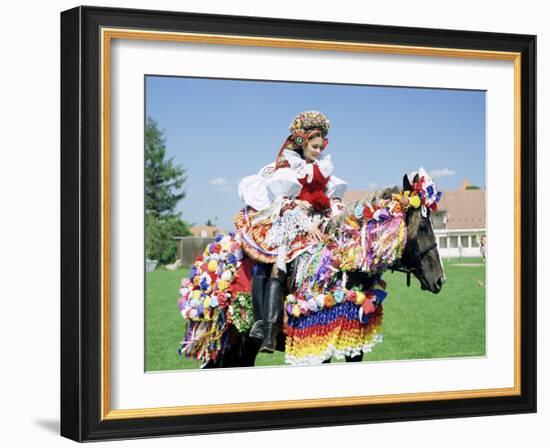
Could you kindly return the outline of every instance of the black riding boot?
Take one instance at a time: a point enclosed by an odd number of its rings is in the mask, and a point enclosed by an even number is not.
[[[264,298],[264,311],[263,320],[264,338],[259,351],[266,353],[273,353],[275,349],[277,333],[279,329],[279,325],[282,315],[284,286],[280,279],[270,277],[267,281]]]
[[[254,322],[249,333],[249,336],[256,339],[263,340],[264,336],[263,326],[264,302],[264,295],[267,277],[262,271],[254,274],[252,282],[252,305]]]

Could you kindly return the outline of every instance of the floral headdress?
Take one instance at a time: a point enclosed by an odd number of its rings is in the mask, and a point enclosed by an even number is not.
[[[437,188],[431,176],[427,173],[423,167],[421,167],[418,172],[418,180],[412,184],[413,191],[416,191],[420,197],[422,205],[427,208],[433,211],[437,211],[437,204],[440,199],[442,194]]]
[[[327,136],[330,125],[330,122],[324,114],[318,111],[304,111],[297,115],[290,124],[289,129],[293,135],[295,135],[315,129],[321,131],[323,139]]]
[[[289,129],[291,133],[284,142],[277,156],[277,167],[283,167],[282,154],[285,149],[297,150],[307,144],[308,140],[314,137],[319,136],[323,138],[323,150],[328,144],[327,134],[330,126],[330,122],[326,116],[320,111],[305,111],[300,113],[294,118],[290,124]]]

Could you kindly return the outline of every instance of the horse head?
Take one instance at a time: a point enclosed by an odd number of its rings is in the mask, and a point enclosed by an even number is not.
[[[422,289],[436,293],[440,292],[445,281],[444,270],[438,250],[433,227],[432,214],[435,209],[440,196],[435,185],[426,171],[422,167],[411,180],[406,174],[403,179],[403,188],[391,187],[374,196],[347,205],[343,212],[333,218],[327,226],[327,232],[344,244],[339,247],[343,253],[348,277],[355,275],[357,281],[364,283],[364,279],[385,269],[396,270],[407,273],[409,282],[411,273],[419,280]],[[366,236],[373,231],[381,244],[374,243]],[[350,244],[345,243],[347,231],[351,233]],[[360,242],[363,250],[356,250]],[[377,210],[385,212],[376,216]],[[407,228],[401,233],[401,225]],[[359,238],[363,233],[363,241]],[[343,239],[338,236],[344,234]]]
[[[440,292],[445,281],[445,275],[443,266],[437,245],[433,227],[432,214],[432,209],[424,204],[416,208],[409,207],[406,213],[407,241],[402,256],[398,262],[397,269],[405,272],[408,274],[412,273],[419,281],[423,290],[427,290],[436,294]],[[421,177],[417,172],[411,181],[408,175],[404,175],[403,180],[403,191],[413,191],[418,184]]]

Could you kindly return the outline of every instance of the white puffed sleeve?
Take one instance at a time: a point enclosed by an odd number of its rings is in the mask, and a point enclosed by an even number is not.
[[[348,185],[345,181],[333,175],[329,179],[326,189],[327,187],[326,193],[329,198],[338,198],[342,199],[347,189]]]
[[[240,182],[238,188],[238,193],[241,200],[247,205],[258,211],[267,209],[273,206],[274,202],[278,201],[284,197],[289,198],[294,198],[300,193],[302,186],[298,180],[296,171],[290,168],[282,168],[275,170],[273,163],[262,168],[258,174],[245,177]]]
[[[300,193],[302,186],[297,178],[296,172],[290,168],[280,168],[275,171],[272,176],[267,179],[266,186],[270,199],[274,201],[279,198],[285,197],[290,198],[294,198]]]
[[[331,175],[334,170],[334,165],[332,161],[331,156],[332,155],[328,154],[319,159],[317,163],[319,168],[321,172],[324,177],[327,177],[332,176]]]
[[[238,186],[238,193],[240,198],[246,205],[258,210],[264,209],[270,206],[272,202],[266,187],[267,178],[257,174],[255,175],[247,176],[241,180]]]
[[[246,205],[258,210],[266,209],[272,205],[273,201],[267,189],[267,182],[273,174],[275,170],[275,163],[272,163],[265,166],[260,169],[259,173],[254,175],[248,176],[241,180],[238,187],[238,193],[240,198]]]

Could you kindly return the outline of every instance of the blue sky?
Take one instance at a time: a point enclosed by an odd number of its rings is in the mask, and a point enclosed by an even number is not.
[[[485,92],[475,91],[284,82],[165,77],[147,76],[146,81],[146,115],[155,119],[165,134],[169,156],[187,169],[186,196],[177,206],[184,219],[192,223],[202,224],[208,219],[215,220],[226,232],[233,229],[231,218],[242,206],[237,193],[237,183],[243,177],[255,173],[263,166],[273,161],[288,133],[288,127],[295,115],[304,110],[321,110],[332,121],[326,152],[331,154],[335,165],[334,174],[347,181],[349,190],[375,189],[400,183],[404,173],[423,167],[432,174],[440,190],[459,188],[463,179],[467,178],[474,184],[485,188]]]

